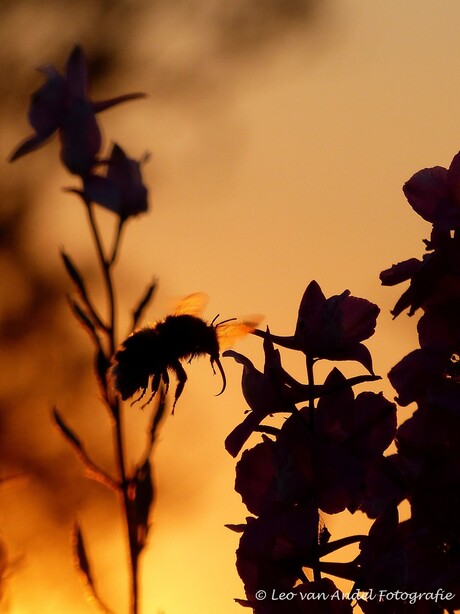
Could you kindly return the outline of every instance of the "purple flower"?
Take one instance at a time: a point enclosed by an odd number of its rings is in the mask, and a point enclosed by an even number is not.
[[[317,511],[312,507],[299,507],[291,509],[277,506],[268,510],[258,518],[248,517],[247,522],[244,526],[237,553],[237,570],[245,586],[246,598],[253,601],[256,591],[263,587],[280,590],[290,590],[295,584],[298,579],[304,576],[302,568],[311,562],[313,545],[317,539]]]
[[[269,335],[273,342],[284,347],[301,351],[308,356],[314,359],[343,360],[355,360],[362,364],[373,375],[372,360],[369,350],[361,342],[372,336],[375,330],[377,317],[380,311],[378,306],[365,299],[350,296],[350,290],[345,290],[342,294],[326,298],[317,282],[312,280],[305,291],[299,307],[298,316],[295,332],[293,336],[285,337]],[[267,333],[255,330],[254,334],[265,338]]]
[[[47,65],[37,69],[46,76],[46,82],[32,96],[28,115],[29,121],[35,133],[20,144],[11,156],[10,162],[40,147],[58,130],[61,143],[61,158],[70,172],[84,177],[94,165],[101,146],[101,133],[95,117],[95,114],[122,102],[145,96],[139,93],[129,94],[108,100],[97,102],[90,101],[88,90],[88,82],[86,60],[81,46],[75,46],[67,61],[65,76],[58,72],[54,66]]]
[[[438,166],[421,170],[415,174],[403,187],[404,193],[410,205],[421,217],[441,230],[448,230],[460,228],[460,152],[453,159],[449,169]]]
[[[376,305],[364,299],[350,296],[350,291],[346,290],[340,295],[326,299],[318,284],[312,281],[306,290],[300,305],[295,335],[302,347],[304,352],[318,358],[341,359],[355,359],[361,362],[359,354],[360,342],[372,336],[375,330],[377,316],[380,310]],[[362,363],[370,370],[369,364]]]
[[[366,474],[391,443],[396,429],[396,407],[379,394],[364,391],[355,397],[352,387],[341,387],[347,381],[337,369],[333,369],[324,383],[337,391],[320,398],[315,413],[315,430],[313,435],[309,427],[308,407],[286,420],[277,438],[276,468],[278,493],[283,504],[296,505],[311,500],[325,513],[335,514],[347,508],[353,512],[358,508],[365,494],[364,486]]]
[[[147,157],[140,161],[128,158],[122,148],[114,143],[107,165],[107,171],[105,176],[91,174],[84,178],[84,195],[87,199],[97,203],[120,216],[121,222],[130,217],[146,211],[148,207],[147,196],[148,192],[142,180],[141,169],[141,164]]]
[[[263,372],[258,371],[250,360],[244,356],[232,350],[228,350],[222,355],[232,357],[243,366],[242,385],[243,395],[250,408],[249,412],[243,422],[234,429],[226,439],[225,446],[228,452],[233,456],[237,455],[249,437],[259,426],[262,421],[268,416],[278,412],[291,412],[295,410],[295,403],[308,398],[308,388],[295,380],[282,367],[279,351],[275,350],[269,336],[264,338],[265,363]]]
[[[409,308],[409,315],[413,315],[420,307],[426,310],[429,306],[446,304],[450,301],[460,301],[460,236],[457,232],[451,237],[444,236],[441,240],[437,240],[436,246],[429,248],[434,250],[424,255],[422,261],[413,258],[395,265],[381,273],[380,278],[382,285],[391,286],[410,279],[410,287],[401,295],[391,313],[395,317],[405,310]]]

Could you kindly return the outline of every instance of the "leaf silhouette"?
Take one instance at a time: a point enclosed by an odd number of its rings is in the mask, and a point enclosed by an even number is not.
[[[132,328],[135,329],[143,314],[145,309],[149,304],[152,298],[157,286],[157,282],[155,281],[149,285],[144,294],[141,298],[139,302],[133,310],[132,315]]]
[[[85,581],[85,583],[90,594],[102,611],[108,614],[113,614],[98,595],[93,577],[89,560],[81,529],[78,523],[76,521],[72,533],[72,543],[74,555],[77,567],[81,573]]]

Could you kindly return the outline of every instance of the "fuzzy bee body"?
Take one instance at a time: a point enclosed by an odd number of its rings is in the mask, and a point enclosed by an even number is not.
[[[215,327],[208,324],[200,318],[189,314],[167,316],[164,320],[151,327],[147,327],[135,332],[127,338],[115,355],[115,363],[113,369],[115,385],[123,400],[130,398],[140,389],[145,393],[148,387],[150,377],[152,377],[151,391],[153,395],[157,392],[162,379],[167,387],[169,383],[168,369],[173,371],[177,377],[178,383],[175,395],[175,403],[181,394],[187,378],[185,371],[180,361],[185,360],[190,361],[199,355],[210,354],[211,364],[215,363],[220,365],[219,356],[219,346]]]
[[[198,311],[195,304],[197,300],[201,303],[204,295],[199,294],[186,297],[174,315],[170,315],[154,325],[134,332],[125,340],[115,354],[112,372],[115,387],[124,401],[132,396],[139,390],[143,391],[138,400],[144,396],[150,384],[151,395],[147,402],[156,394],[163,380],[167,389],[169,384],[169,371],[172,371],[177,379],[177,385],[174,397],[174,406],[182,393],[187,379],[187,375],[180,361],[189,362],[198,356],[209,355],[212,368],[216,365],[222,377],[222,389],[219,394],[225,390],[226,384],[225,374],[220,361],[220,339],[224,336],[235,338],[251,332],[260,320],[258,316],[254,322],[235,322],[225,321],[214,325],[214,321],[209,323],[194,314]]]

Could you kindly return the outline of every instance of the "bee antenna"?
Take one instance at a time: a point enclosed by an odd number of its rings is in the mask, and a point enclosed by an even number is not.
[[[220,314],[217,314],[213,319],[211,323],[211,326],[213,326],[215,321],[216,321]]]
[[[237,320],[237,318],[235,317],[231,318],[229,318],[218,323],[217,322],[216,329],[219,326],[224,324],[228,322]],[[214,321],[216,318],[212,321],[214,322]]]

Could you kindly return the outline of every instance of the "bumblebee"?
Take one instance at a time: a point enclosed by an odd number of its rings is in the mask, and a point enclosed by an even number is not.
[[[216,324],[217,316],[210,324],[198,316],[207,298],[202,292],[184,297],[175,313],[152,325],[133,332],[121,345],[115,354],[112,372],[115,387],[124,401],[133,396],[139,389],[143,392],[134,402],[141,400],[147,392],[150,383],[151,394],[145,405],[153,398],[163,381],[167,391],[169,384],[169,371],[173,372],[177,380],[177,386],[175,391],[173,409],[182,393],[187,379],[187,375],[181,361],[191,362],[194,358],[208,354],[214,372],[216,366],[222,376],[222,387],[218,395],[222,394],[226,387],[226,376],[220,360],[220,351],[231,345],[238,338],[252,332],[263,318],[255,315],[249,320],[238,320],[234,318]]]

